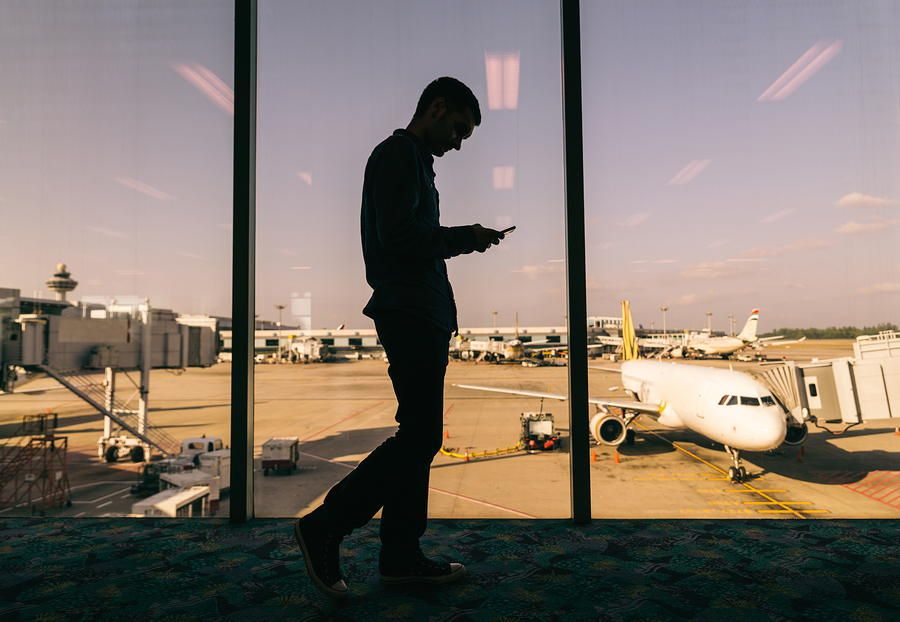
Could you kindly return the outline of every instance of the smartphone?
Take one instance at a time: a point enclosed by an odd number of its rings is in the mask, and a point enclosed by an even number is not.
[[[510,227],[500,231],[501,234],[505,235],[512,232],[516,229],[516,226],[512,226]]]

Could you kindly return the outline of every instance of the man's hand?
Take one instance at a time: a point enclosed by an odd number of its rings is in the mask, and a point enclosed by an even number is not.
[[[480,224],[471,225],[475,240],[474,250],[482,253],[492,245],[499,244],[500,240],[504,239],[504,235],[499,231],[481,226]]]

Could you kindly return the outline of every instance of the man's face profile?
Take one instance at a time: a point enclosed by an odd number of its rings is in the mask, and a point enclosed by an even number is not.
[[[451,149],[459,150],[463,141],[471,136],[475,126],[472,112],[467,107],[461,110],[446,106],[446,101],[442,98],[436,98],[429,108],[428,115],[432,122],[428,132],[428,142],[432,155],[439,157]]]

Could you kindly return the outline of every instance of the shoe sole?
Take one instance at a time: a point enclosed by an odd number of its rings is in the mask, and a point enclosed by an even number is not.
[[[425,577],[413,575],[397,577],[381,575],[381,583],[388,585],[417,584],[436,585],[450,584],[459,581],[467,575],[467,571],[464,565],[458,570],[448,574],[435,577]]]
[[[300,530],[299,521],[294,521],[294,532],[295,538],[304,556],[305,565],[309,576],[312,580],[317,589],[328,596],[339,599],[346,598],[349,592],[345,591],[338,591],[325,584],[318,576],[315,572],[311,561],[311,557]]]

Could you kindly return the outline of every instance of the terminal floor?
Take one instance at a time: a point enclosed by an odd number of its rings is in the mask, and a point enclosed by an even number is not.
[[[898,572],[900,532],[896,521],[806,521],[770,520],[597,521],[583,528],[562,520],[432,520],[422,546],[428,553],[466,562],[471,574],[465,583],[438,589],[384,589],[377,580],[377,520],[345,539],[343,558],[353,597],[337,605],[317,593],[307,578],[302,557],[292,540],[290,519],[259,519],[237,526],[220,519],[54,519],[8,518],[0,521],[0,620],[19,620],[350,620],[454,620],[655,620],[664,619],[735,620],[895,620],[900,607]]]

